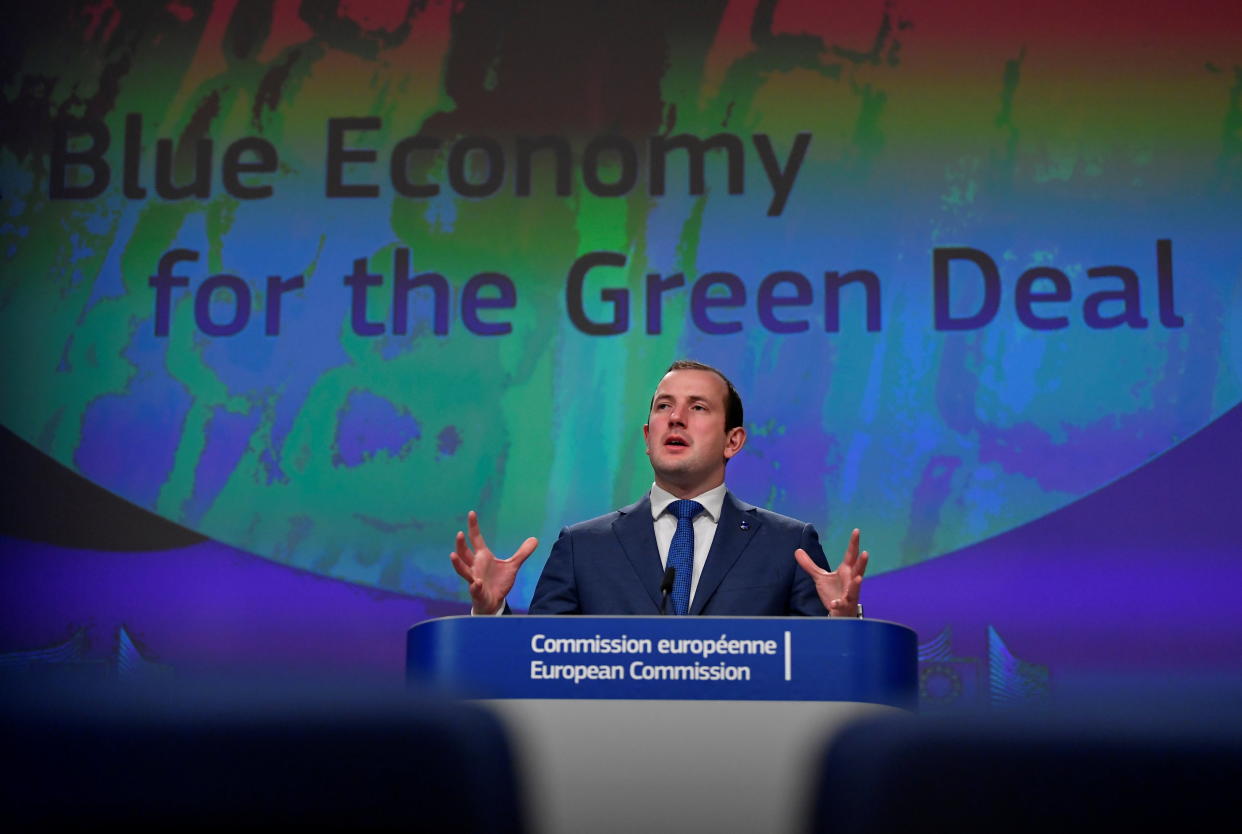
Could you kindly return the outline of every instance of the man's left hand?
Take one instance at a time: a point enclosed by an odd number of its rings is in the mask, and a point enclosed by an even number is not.
[[[795,551],[794,556],[800,567],[812,578],[819,598],[831,616],[844,617],[858,617],[860,590],[868,559],[868,552],[859,552],[860,530],[854,529],[843,558],[836,571],[826,571],[814,563],[806,551],[800,548]]]

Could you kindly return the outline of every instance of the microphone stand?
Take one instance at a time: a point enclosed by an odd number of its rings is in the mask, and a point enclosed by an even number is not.
[[[659,610],[659,615],[666,615],[668,599],[673,586],[676,571],[674,567],[670,565],[666,569],[660,586],[661,600]]]

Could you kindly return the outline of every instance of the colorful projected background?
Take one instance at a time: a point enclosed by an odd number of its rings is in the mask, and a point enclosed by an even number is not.
[[[1018,654],[1057,669],[1058,584],[1092,574],[1114,614],[1072,613],[1104,655],[1118,623],[1148,608],[1115,583],[1134,570],[1162,570],[1163,544],[1116,564],[1069,526],[1049,543],[1022,531],[1076,505],[1206,429],[1242,400],[1242,60],[1237,4],[859,2],[529,3],[171,2],[162,7],[119,2],[41,4],[13,26],[4,60],[2,423],[27,444],[109,492],[213,540],[205,546],[252,566],[216,590],[220,599],[261,575],[344,581],[340,589],[414,617],[459,610],[465,595],[445,556],[467,509],[477,508],[498,550],[536,534],[545,542],[513,593],[524,604],[558,528],[635,500],[651,482],[639,435],[651,389],[670,359],[688,355],[726,369],[746,398],[749,446],[730,468],[730,488],[748,500],[816,523],[831,557],[856,525],[874,556],[870,603],[931,641],[947,626],[981,653],[988,627],[1029,636]],[[185,569],[101,613],[103,594],[9,619],[8,650],[50,644],[84,621],[126,623],[166,663],[235,653],[166,613]],[[7,594],[70,598],[53,577],[100,568],[9,538]],[[1225,515],[1210,532],[1206,587],[1237,586],[1240,526]],[[1234,664],[1236,592],[1197,624],[1220,642],[1199,665]],[[1216,431],[1216,461],[1239,439],[1233,423]],[[960,577],[953,568],[981,546],[993,555]],[[1235,478],[1222,470],[1208,494],[1238,495]],[[1028,585],[1009,561],[1039,556]],[[196,596],[214,630],[231,620]],[[326,598],[305,619],[345,615]],[[277,574],[250,556],[309,572]],[[938,607],[947,584],[968,596]],[[1169,504],[1160,491],[1127,500]],[[1149,667],[1171,660],[1134,650]]]

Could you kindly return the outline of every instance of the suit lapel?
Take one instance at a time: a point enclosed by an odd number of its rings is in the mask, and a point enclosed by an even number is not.
[[[730,492],[726,492],[715,534],[689,612],[691,614],[700,614],[721,582],[749,544],[762,522],[752,506],[739,501]]]
[[[612,524],[612,528],[640,583],[650,597],[653,604],[658,607],[660,596],[660,586],[663,576],[658,547],[655,539],[649,495],[634,504],[619,510],[620,515]]]

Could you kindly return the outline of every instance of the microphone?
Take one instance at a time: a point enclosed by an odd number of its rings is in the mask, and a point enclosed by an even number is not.
[[[670,565],[666,568],[660,587],[661,597],[661,602],[659,608],[659,615],[665,615],[668,601],[669,595],[673,587],[676,570],[674,566]]]

